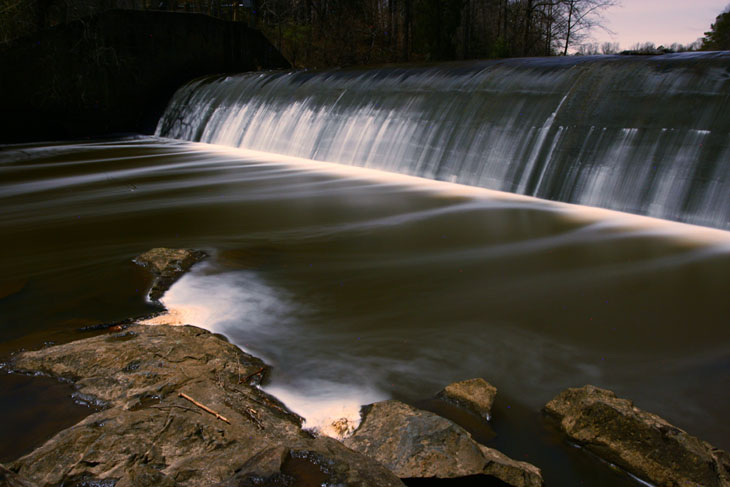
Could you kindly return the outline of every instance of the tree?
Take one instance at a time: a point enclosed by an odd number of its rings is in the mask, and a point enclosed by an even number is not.
[[[461,22],[461,14],[465,4],[465,0],[417,0],[415,4],[414,21],[414,41],[424,48],[423,54],[430,60],[440,60],[453,59],[457,50],[454,44],[456,31]]]
[[[599,43],[595,42],[591,42],[585,43],[579,45],[575,55],[584,56],[592,56],[600,54],[600,47]]]
[[[723,13],[722,13],[716,17],[715,23],[711,24],[711,30],[705,33],[702,44],[702,50],[730,50],[730,5],[728,5]]]
[[[605,42],[601,44],[601,54],[607,55],[618,54],[620,51],[620,47],[618,42]]]
[[[560,0],[563,13],[562,19],[563,41],[563,55],[567,55],[570,46],[579,42],[587,36],[589,30],[595,27],[600,27],[605,29],[602,24],[601,11],[614,6],[618,5],[618,0]]]
[[[653,42],[639,42],[634,44],[634,45],[630,47],[629,52],[633,54],[638,54],[653,55],[659,53],[658,49]]]

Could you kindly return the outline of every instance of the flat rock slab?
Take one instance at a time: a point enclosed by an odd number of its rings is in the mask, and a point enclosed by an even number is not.
[[[472,412],[488,420],[491,420],[491,411],[497,392],[496,388],[485,380],[481,378],[475,378],[450,384],[438,393],[436,397]]]
[[[730,487],[730,455],[692,436],[658,416],[635,407],[631,401],[619,398],[611,391],[588,385],[581,388],[573,388],[563,391],[545,406],[544,412],[557,421],[560,429],[570,438],[602,458],[622,468],[641,479],[659,486],[675,487]]]
[[[362,422],[353,435],[344,440],[345,445],[374,459],[386,466],[400,478],[456,478],[477,475],[493,476],[510,485],[535,487],[543,485],[540,469],[530,464],[515,461],[497,451],[478,444],[467,431],[449,420],[432,413],[414,408],[399,401],[389,400],[367,406]]]
[[[136,486],[208,486],[235,480],[235,476],[258,475],[254,458],[274,448],[285,447],[286,452],[278,468],[292,480],[303,474],[284,459],[308,455],[316,460],[308,462],[333,484],[402,486],[401,481],[381,465],[333,440],[313,437],[301,429],[301,420],[274,398],[249,384],[248,378],[267,372],[265,364],[214,334],[192,326],[149,326],[133,325],[122,331],[17,355],[11,365],[17,371],[46,374],[69,381],[78,389],[77,396],[102,408],[76,425],[62,431],[36,450],[7,466],[13,473],[38,485],[108,485],[117,487]],[[182,397],[182,392],[213,412],[208,411]],[[276,473],[271,466],[266,472],[271,476]]]
[[[136,257],[133,262],[149,270],[155,277],[148,295],[150,300],[158,301],[162,296],[171,286],[176,281],[196,263],[208,256],[202,250],[188,249],[154,248]]]

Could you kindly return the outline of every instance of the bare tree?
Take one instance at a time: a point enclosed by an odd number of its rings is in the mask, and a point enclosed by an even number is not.
[[[579,42],[586,37],[591,29],[598,27],[607,30],[602,22],[601,12],[606,9],[615,6],[619,4],[618,0],[560,0],[563,15],[562,19],[563,39],[563,55],[567,55],[570,46]]]
[[[594,42],[590,42],[588,43],[584,43],[579,45],[577,50],[575,54],[581,56],[587,56],[598,55],[600,52],[600,47],[598,43]]]
[[[643,54],[657,54],[657,49],[656,45],[652,42],[638,42],[631,46],[630,51],[634,53]]]
[[[601,44],[601,53],[605,55],[618,54],[620,51],[620,47],[618,42],[605,42]]]

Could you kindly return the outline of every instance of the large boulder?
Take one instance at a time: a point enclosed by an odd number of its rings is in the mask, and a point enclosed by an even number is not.
[[[251,384],[251,377],[267,373],[266,365],[214,334],[192,326],[150,326],[132,325],[123,331],[16,355],[11,366],[17,371],[47,374],[70,382],[77,388],[76,397],[96,406],[98,410],[74,426],[62,431],[36,450],[9,465],[11,472],[40,485],[62,485],[169,486],[208,486],[256,473],[251,460],[272,448],[287,447],[286,454],[296,458],[306,453],[324,465],[337,465],[336,472],[327,474],[334,480],[364,485],[402,486],[400,480],[382,466],[334,441],[314,438],[301,429],[301,420],[278,401]],[[283,473],[294,479],[302,473],[295,469]]]
[[[170,287],[176,281],[196,263],[208,255],[204,252],[199,250],[191,249],[154,248],[136,257],[133,262],[147,269],[154,275],[154,279],[148,295],[150,300],[158,301]]]
[[[475,378],[453,383],[447,386],[437,394],[437,398],[449,402],[474,413],[488,420],[491,420],[491,409],[498,390],[485,380],[481,378]]]
[[[657,415],[639,409],[629,400],[616,397],[614,392],[589,385],[580,388],[573,388],[563,391],[544,407],[545,413],[557,421],[560,429],[571,439],[602,458],[622,468],[641,479],[656,485],[670,487],[730,487],[730,456],[669,423]]]
[[[515,461],[497,451],[478,444],[467,431],[449,420],[432,413],[415,408],[394,399],[369,405],[366,409],[360,426],[350,437],[344,440],[345,445],[374,459],[386,466],[400,478],[436,478],[447,479],[478,475],[494,476],[510,485],[535,487],[543,484],[540,470],[531,464]]]

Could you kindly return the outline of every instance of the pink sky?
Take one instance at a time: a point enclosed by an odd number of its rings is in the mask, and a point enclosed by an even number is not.
[[[629,48],[638,42],[652,42],[656,45],[669,45],[674,42],[688,44],[703,36],[715,19],[729,4],[730,0],[621,0],[621,5],[604,11],[603,16],[605,25],[616,34],[612,35],[598,28],[591,32],[593,39],[599,42],[619,42],[623,50]]]

